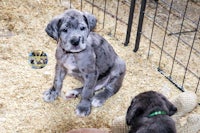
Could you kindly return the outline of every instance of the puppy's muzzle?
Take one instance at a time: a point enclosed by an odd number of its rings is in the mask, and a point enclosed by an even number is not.
[[[81,37],[73,37],[70,41],[71,44],[76,47],[77,45],[78,47]]]

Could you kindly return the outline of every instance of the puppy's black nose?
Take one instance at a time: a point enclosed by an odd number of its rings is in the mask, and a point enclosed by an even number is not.
[[[75,46],[79,45],[80,39],[80,37],[75,37],[71,39],[70,42],[73,46]]]

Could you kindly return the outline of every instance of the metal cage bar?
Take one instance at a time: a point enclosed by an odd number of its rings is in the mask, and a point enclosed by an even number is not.
[[[107,0],[105,0],[104,5],[104,10],[103,23],[103,29],[105,25],[105,20],[106,10],[106,6]]]
[[[81,12],[83,8],[82,9],[83,5],[83,0],[81,0]]]
[[[133,51],[136,52],[137,52],[137,51],[139,48],[139,46],[141,35],[143,25],[143,21],[146,7],[146,0],[142,0],[141,3],[140,15],[138,24],[137,35],[136,34],[137,37],[136,38],[135,47]]]
[[[94,5],[93,7],[94,3],[94,0],[92,0],[92,15],[94,12]]]
[[[115,17],[116,15],[115,24],[114,32],[114,36],[115,38],[117,26],[118,16],[119,3],[119,0],[117,2],[117,5],[116,13]]]
[[[184,76],[183,77],[182,86],[183,86],[185,81],[186,75],[188,68],[191,56],[192,53],[195,40],[199,26],[200,20],[200,16],[199,18],[196,30],[194,36],[192,43],[192,44],[189,55],[187,63],[185,70]]]
[[[71,0],[70,1],[70,9],[71,7],[71,2],[72,4]]]
[[[156,8],[154,14],[153,23],[151,33],[149,44],[149,46],[147,58],[149,58],[151,46],[152,42],[152,38],[153,36],[155,23],[157,14],[158,4],[158,0],[156,0]]]
[[[180,31],[178,38],[177,44],[176,47],[174,56],[172,65],[170,74],[170,78],[172,76],[174,65],[174,61],[176,57],[179,44],[181,34],[180,34],[182,31],[185,18],[186,13],[188,6],[189,0],[187,0],[186,6],[184,12],[182,21]]]
[[[126,39],[124,45],[127,46],[128,46],[130,39],[131,32],[132,28],[133,19],[135,7],[135,4],[136,0],[131,0],[131,2],[129,14],[128,23],[126,35]]]
[[[163,40],[161,51],[159,62],[159,67],[158,65],[159,69],[161,65],[162,56],[165,43],[166,35],[167,35],[167,31],[169,23],[171,12],[171,11],[173,4],[173,0],[172,0],[170,6],[169,12],[167,20],[167,23],[165,29],[165,34]]]
[[[197,93],[198,87],[200,83],[200,77],[199,77],[197,85],[195,92],[196,93]],[[200,103],[199,102],[199,104],[200,104]]]

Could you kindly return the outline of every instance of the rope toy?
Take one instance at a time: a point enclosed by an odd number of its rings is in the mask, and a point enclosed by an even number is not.
[[[177,96],[173,97],[170,101],[176,106],[178,111],[177,112],[177,113],[172,116],[172,117],[176,123],[182,116],[183,116],[188,113],[192,111],[193,111],[193,110],[198,104],[197,96],[194,92],[186,91],[188,92],[184,92],[180,94]]]

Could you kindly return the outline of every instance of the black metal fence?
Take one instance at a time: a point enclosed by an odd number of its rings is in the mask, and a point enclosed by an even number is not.
[[[148,58],[149,58],[152,50],[152,45],[156,46],[160,52],[158,60],[158,71],[162,74],[171,82],[178,88],[182,91],[186,89],[190,86],[196,93],[200,91],[200,85],[199,87],[200,77],[200,41],[199,30],[200,16],[199,11],[200,13],[200,8],[198,4],[194,4],[189,0],[181,1],[181,6],[173,0],[163,0],[155,1],[155,5],[154,9],[148,10],[148,13],[145,12],[146,0],[141,0],[141,6],[139,22],[138,26],[136,42],[134,51],[136,52],[139,48],[140,38],[141,35],[149,40]],[[150,21],[152,22],[151,29],[149,32],[142,31],[143,22],[144,16]],[[159,17],[158,13],[161,9],[165,17],[161,20]],[[159,40],[154,38],[159,37]],[[165,66],[162,66],[164,62]],[[159,36],[157,35],[159,32]]]
[[[157,70],[167,78],[171,82],[178,88],[183,92],[187,87],[192,88],[196,93],[200,93],[200,36],[199,32],[200,14],[200,3],[195,3],[191,0],[147,0],[101,0],[80,0],[80,10],[91,12],[97,16],[99,25],[101,26],[100,29],[107,30],[108,34],[113,36],[122,40],[125,46],[130,45],[129,42],[135,42],[133,51],[137,52],[140,46],[141,38],[145,38],[149,40],[149,43],[147,47],[147,58],[154,61],[157,66]],[[74,1],[70,0],[70,8]],[[110,28],[103,28],[108,24]],[[155,58],[153,54],[157,52],[156,56]],[[136,30],[132,30],[134,26]]]

